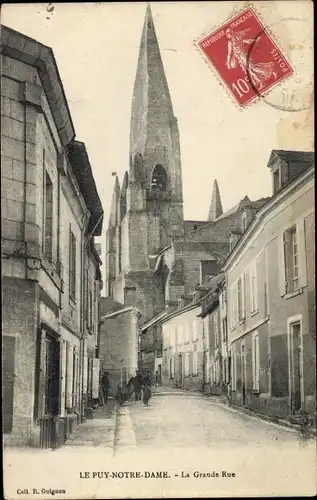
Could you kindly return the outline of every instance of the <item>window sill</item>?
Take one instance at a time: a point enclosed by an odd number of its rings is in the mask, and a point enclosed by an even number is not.
[[[236,326],[234,326],[230,328],[230,332],[234,331],[236,328]]]
[[[250,315],[252,317],[258,314],[259,313],[259,309],[255,309],[257,310],[252,311]]]
[[[239,326],[243,325],[245,321],[245,318],[243,318],[239,320]]]
[[[283,298],[287,300],[288,299],[299,295],[303,293],[303,288],[301,287],[302,288],[297,288],[299,289],[292,291],[294,292],[286,293]]]
[[[252,394],[256,395],[260,394],[260,390],[258,389],[253,389],[252,392]]]

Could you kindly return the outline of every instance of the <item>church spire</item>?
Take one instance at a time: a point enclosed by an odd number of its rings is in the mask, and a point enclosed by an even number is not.
[[[118,213],[117,214],[118,205],[118,201],[120,197],[120,187],[119,180],[117,175],[115,175],[115,179],[113,193],[112,198],[110,215],[109,222],[109,226],[114,227],[117,225]]]
[[[133,93],[130,139],[130,152],[132,164],[135,154],[139,153],[143,155],[148,147],[152,148],[157,145],[152,143],[159,138],[160,133],[159,130],[162,126],[162,123],[170,123],[175,120],[170,95],[166,78],[155,29],[150,5],[148,3],[146,11],[139,51],[138,61]]]
[[[216,178],[214,181],[212,196],[211,202],[208,215],[208,221],[213,221],[217,219],[223,212],[220,194],[218,184]]]

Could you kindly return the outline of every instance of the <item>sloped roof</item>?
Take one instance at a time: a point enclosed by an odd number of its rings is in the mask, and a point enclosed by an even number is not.
[[[125,306],[121,303],[109,297],[101,297],[100,304],[99,312],[99,316],[101,317],[107,314],[118,311],[124,308]]]
[[[282,158],[283,159],[288,162],[293,162],[314,163],[314,152],[299,151],[283,150],[272,150],[267,166],[270,167],[273,161],[278,157]]]
[[[73,141],[67,146],[69,160],[81,192],[82,193],[86,204],[91,214],[91,218],[89,230],[94,230],[94,235],[100,236],[102,232],[103,213],[103,209],[96,186],[85,144],[83,142]]]

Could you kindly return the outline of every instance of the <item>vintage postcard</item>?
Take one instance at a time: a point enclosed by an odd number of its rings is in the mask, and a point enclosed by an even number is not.
[[[187,498],[308,496],[316,494],[316,389],[315,234],[313,111],[313,2],[302,0],[276,1],[33,3],[1,5],[1,159],[2,359],[4,497],[8,500],[56,499]]]

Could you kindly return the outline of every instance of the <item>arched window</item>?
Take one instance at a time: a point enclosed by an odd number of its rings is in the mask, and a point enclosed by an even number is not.
[[[165,170],[163,166],[159,164],[157,165],[156,165],[153,171],[152,177],[151,188],[154,191],[166,191],[167,189],[167,175]]]

